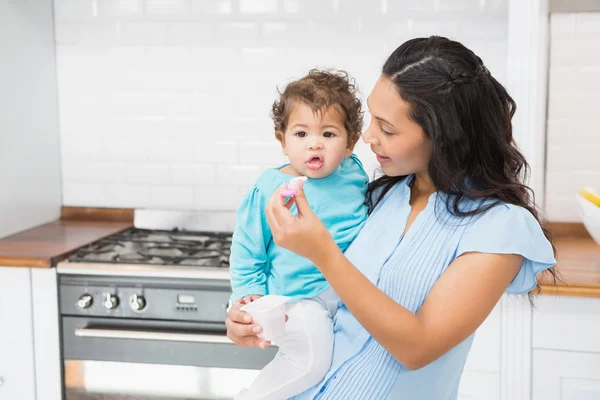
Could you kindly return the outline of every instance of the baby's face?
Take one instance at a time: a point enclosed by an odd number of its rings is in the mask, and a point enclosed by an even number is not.
[[[286,130],[281,141],[283,152],[289,159],[291,167],[300,175],[315,179],[324,178],[334,172],[342,162],[344,158],[351,155],[353,146],[348,147],[348,135],[341,116],[333,107],[318,113],[313,113],[310,107],[300,102],[290,114]]]

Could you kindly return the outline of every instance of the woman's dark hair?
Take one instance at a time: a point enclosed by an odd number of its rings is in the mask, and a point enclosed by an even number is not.
[[[543,225],[543,219],[536,208],[533,191],[523,183],[529,175],[529,166],[513,139],[511,121],[516,109],[516,104],[506,90],[489,72],[479,57],[460,43],[438,36],[409,40],[396,49],[383,65],[382,74],[393,82],[401,98],[409,104],[409,117],[421,127],[432,143],[432,155],[428,170],[429,176],[437,191],[446,193],[446,208],[455,215],[464,216],[480,214],[502,202],[522,207],[528,210],[542,226],[545,235],[550,241],[550,233]],[[369,184],[367,203],[372,210],[388,191],[406,176],[382,176]],[[462,198],[492,200],[473,210],[461,210],[460,206]],[[549,272],[556,281],[556,272],[550,268]]]

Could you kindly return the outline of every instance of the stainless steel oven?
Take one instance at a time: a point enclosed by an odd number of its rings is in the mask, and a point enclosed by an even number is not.
[[[149,230],[134,228],[88,246],[57,266],[59,277],[59,297],[66,400],[117,399],[229,399],[254,379],[260,369],[273,358],[276,349],[241,349],[232,344],[226,336],[224,322],[230,294],[228,256],[231,234]]]

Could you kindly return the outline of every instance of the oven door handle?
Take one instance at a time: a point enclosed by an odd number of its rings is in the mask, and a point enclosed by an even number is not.
[[[232,341],[227,337],[223,335],[209,334],[181,333],[163,332],[136,330],[106,329],[82,328],[75,328],[75,336],[86,338],[130,339],[135,340],[145,340],[170,341],[204,343],[217,344],[232,344]]]

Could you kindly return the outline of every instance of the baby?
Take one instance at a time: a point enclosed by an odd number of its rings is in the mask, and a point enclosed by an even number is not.
[[[328,228],[332,236],[342,251],[348,247],[363,226],[367,216],[365,201],[368,177],[360,161],[352,154],[362,128],[362,112],[356,89],[346,73],[338,71],[311,70],[308,75],[289,84],[272,107],[275,135],[290,162],[278,168],[268,169],[245,195],[238,209],[231,251],[230,266],[233,302],[241,298],[247,304],[266,294],[290,296],[286,311],[289,318],[283,336],[276,338],[279,350],[275,357],[260,373],[251,386],[238,394],[234,400],[281,400],[293,397],[320,382],[330,367],[333,348],[333,317],[337,311],[339,299],[318,269],[308,260],[274,244],[264,211],[268,200],[274,191],[294,178],[305,177],[304,190],[313,210]],[[297,215],[297,209],[293,205],[291,211]]]

